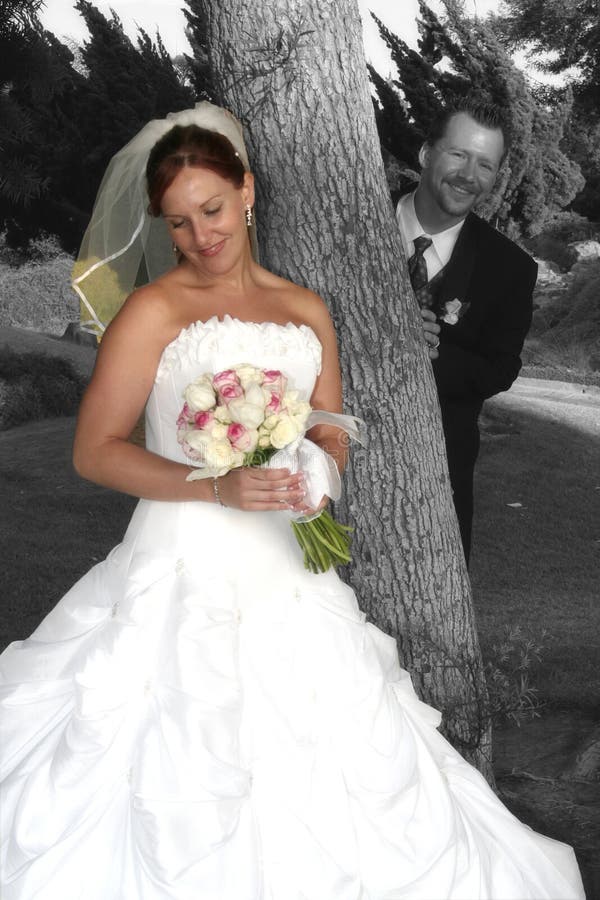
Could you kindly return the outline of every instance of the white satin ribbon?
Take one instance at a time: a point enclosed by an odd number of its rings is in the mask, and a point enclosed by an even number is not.
[[[317,508],[325,495],[335,501],[341,497],[341,481],[336,462],[326,451],[304,436],[300,436],[295,441],[272,456],[267,464],[269,468],[287,468],[293,473],[302,471],[305,478],[307,504],[313,508]],[[321,410],[312,410],[307,422],[307,430],[318,424],[325,424],[339,428],[364,447],[366,441],[362,431],[364,422],[357,417],[333,413]],[[292,517],[308,521],[320,514],[309,517],[292,513]]]

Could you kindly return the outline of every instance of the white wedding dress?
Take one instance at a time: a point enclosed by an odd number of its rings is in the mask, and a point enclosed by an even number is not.
[[[366,621],[351,590],[334,573],[308,574],[285,513],[247,513],[211,504],[140,501],[123,541],[68,592],[28,640],[11,644],[0,658],[2,731],[2,900],[401,900],[565,900],[584,896],[572,849],[524,827],[501,804],[481,776],[460,757],[437,731],[439,713],[417,700],[407,673],[400,669],[394,640]],[[198,375],[245,362],[283,371],[308,399],[320,368],[321,346],[308,326],[246,323],[229,317],[189,326],[164,350],[146,412],[148,448],[171,459],[183,460],[175,425],[186,385]]]

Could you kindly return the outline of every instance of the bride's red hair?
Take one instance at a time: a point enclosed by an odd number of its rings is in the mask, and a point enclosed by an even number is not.
[[[245,172],[243,164],[230,141],[222,134],[195,125],[181,126],[177,125],[165,134],[153,147],[150,153],[146,169],[146,176],[149,201],[149,213],[157,218],[161,213],[161,205],[164,194],[182,168],[189,166],[208,169],[234,184],[238,188],[242,187]]]

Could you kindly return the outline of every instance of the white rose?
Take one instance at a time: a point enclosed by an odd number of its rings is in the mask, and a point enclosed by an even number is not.
[[[243,460],[243,453],[233,450],[228,440],[216,440],[211,442],[207,445],[205,458],[207,466],[214,469],[233,468],[242,464]]]
[[[294,417],[301,427],[304,428],[312,409],[311,405],[305,401],[300,401],[293,406],[289,411]]]
[[[460,311],[463,304],[457,299],[446,302],[444,309],[445,313],[441,318],[446,324],[455,325],[459,320]]]
[[[283,415],[273,431],[271,433],[271,442],[274,447],[278,449],[282,449],[296,439],[301,432],[297,423],[292,416]]]
[[[208,445],[211,443],[211,438],[207,431],[190,430],[185,433],[185,442],[194,453],[200,462],[205,463],[207,450]]]
[[[249,385],[254,384],[261,384],[263,380],[263,375],[262,371],[248,364],[242,364],[235,367],[234,370],[240,380],[242,387],[246,390]]]
[[[292,390],[286,392],[283,396],[282,401],[282,405],[287,409],[292,409],[298,401],[299,393],[297,390]]]
[[[258,439],[258,445],[257,443],[258,448],[263,449],[269,448],[271,445],[271,440],[270,435],[260,435]]]
[[[191,410],[195,412],[206,411],[215,405],[216,399],[215,392],[211,384],[206,378],[206,375],[201,377],[189,385],[184,392],[184,397]]]
[[[259,436],[257,431],[253,429],[248,429],[247,433],[247,438],[249,442],[247,446],[245,447],[244,452],[248,453],[252,452],[257,448],[258,444]]]
[[[230,424],[232,420],[227,406],[223,405],[224,406],[217,406],[214,411],[214,415],[216,420],[220,423],[225,424]]]
[[[211,438],[217,441],[221,441],[227,437],[227,424],[217,423],[212,428],[210,431]]]
[[[263,426],[266,431],[271,432],[279,423],[281,419],[281,414],[272,414],[264,420]]]
[[[229,402],[229,411],[233,422],[237,422],[250,429],[256,429],[263,423],[264,417],[264,407],[249,403],[244,399],[240,398]]]
[[[245,390],[245,401],[258,407],[262,407],[263,411],[266,404],[270,398],[270,394],[266,398],[265,392],[259,384],[251,382]]]

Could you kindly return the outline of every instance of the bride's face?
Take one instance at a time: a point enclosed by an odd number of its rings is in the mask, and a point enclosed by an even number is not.
[[[246,220],[246,206],[254,203],[253,176],[249,173],[245,174],[241,189],[211,170],[195,167],[183,167],[163,195],[161,210],[175,244],[185,258],[198,268],[216,274],[227,272],[248,249],[248,240]]]

